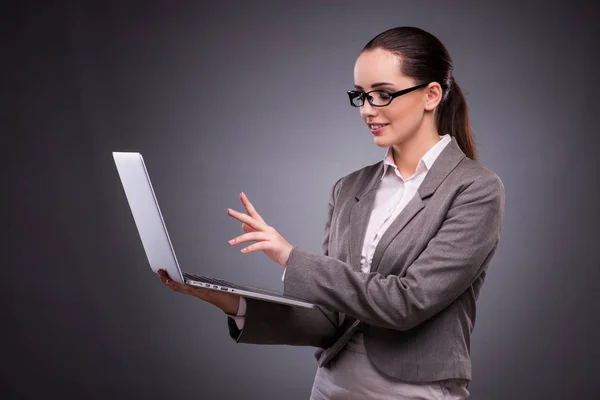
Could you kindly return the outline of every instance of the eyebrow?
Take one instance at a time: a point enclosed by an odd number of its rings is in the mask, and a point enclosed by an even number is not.
[[[394,86],[394,84],[386,82],[379,82],[374,84],[370,87],[375,88],[383,86]],[[359,89],[364,90],[361,86],[357,85],[353,86],[357,89]]]

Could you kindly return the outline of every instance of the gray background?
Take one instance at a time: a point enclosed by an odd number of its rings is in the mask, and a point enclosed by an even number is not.
[[[481,294],[472,349],[474,375],[472,399],[597,399],[600,366],[599,225],[597,86],[600,14],[586,3],[563,2],[564,6],[525,2],[437,1],[420,2],[304,1],[177,3],[125,2],[14,4],[3,9],[0,108],[2,163],[2,232],[0,310],[2,316],[1,397],[20,399],[56,395],[68,398],[224,399],[231,398],[308,399],[315,370],[312,348],[236,345],[228,336],[224,314],[204,302],[168,291],[150,271],[111,158],[111,151],[139,151],[144,155],[176,251],[183,269],[279,289],[281,269],[263,254],[243,255],[226,241],[241,232],[239,223],[226,216],[226,207],[241,209],[238,192],[245,191],[266,220],[294,245],[319,251],[330,186],[341,176],[384,157],[344,93],[353,85],[353,64],[361,48],[380,31],[399,25],[419,26],[439,36],[454,57],[455,77],[466,93],[481,160],[504,180],[507,196],[503,239]]]

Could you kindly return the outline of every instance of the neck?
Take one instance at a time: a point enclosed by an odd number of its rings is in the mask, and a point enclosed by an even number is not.
[[[434,145],[440,141],[439,135],[437,129],[423,127],[419,131],[404,142],[392,146],[395,164],[402,175],[407,177],[413,174],[416,170],[418,164],[421,159]]]

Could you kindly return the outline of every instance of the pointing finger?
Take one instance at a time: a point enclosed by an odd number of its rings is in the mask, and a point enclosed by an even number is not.
[[[266,230],[267,226],[262,220],[255,219],[249,215],[236,211],[232,209],[227,209],[227,213],[234,218],[248,225],[252,228],[259,231]]]
[[[258,220],[264,223],[265,222],[255,209],[254,207],[244,192],[240,193],[240,198],[248,214],[249,215]]]

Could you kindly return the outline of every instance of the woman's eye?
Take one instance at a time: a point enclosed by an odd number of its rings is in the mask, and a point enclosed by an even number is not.
[[[377,92],[377,95],[379,99],[384,100],[389,100],[390,98],[390,94],[386,92]]]

